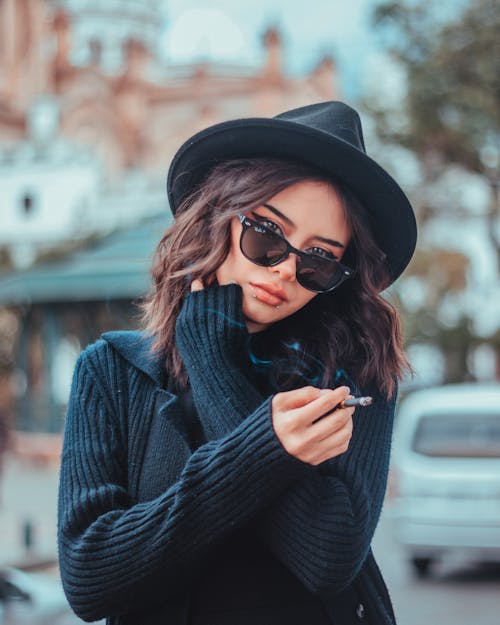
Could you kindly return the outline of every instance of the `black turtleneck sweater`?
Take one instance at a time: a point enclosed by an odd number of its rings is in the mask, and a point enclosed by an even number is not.
[[[72,607],[85,621],[106,617],[114,625],[178,625],[244,625],[251,622],[261,625],[348,625],[362,621],[378,625],[394,625],[390,600],[369,546],[380,514],[386,484],[394,404],[373,388],[359,390],[375,397],[373,405],[356,412],[353,436],[347,452],[314,468],[287,454],[272,427],[271,401],[256,380],[248,354],[248,338],[241,310],[241,289],[233,284],[190,294],[185,301],[176,326],[176,341],[188,373],[194,405],[202,429],[186,428],[186,401],[165,389],[163,361],[150,351],[150,340],[140,333],[112,332],[83,352],[76,365],[66,422],[61,470],[58,539],[62,582]]]
[[[200,574],[190,590],[190,614],[189,625],[336,625],[327,613],[320,598],[309,591],[270,551],[256,535],[257,526],[250,522],[222,542],[216,552],[204,562]],[[167,382],[167,389],[178,396],[183,409],[188,437],[193,451],[206,441],[202,425],[196,409],[191,385],[181,386],[174,377],[170,376]],[[270,333],[264,330],[249,337],[249,345],[256,362],[271,363]],[[264,397],[271,392],[266,365],[262,364],[252,377],[256,387]],[[359,606],[359,597],[353,593],[352,601]]]

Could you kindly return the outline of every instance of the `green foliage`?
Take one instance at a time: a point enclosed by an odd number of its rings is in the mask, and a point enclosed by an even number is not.
[[[421,0],[417,2],[384,2],[376,7],[372,18],[391,53],[406,68],[408,79],[407,109],[408,117],[407,129],[390,138],[410,148],[424,158],[429,151],[439,154],[443,161],[457,163],[471,171],[492,177],[498,177],[498,155],[500,147],[500,13],[497,0],[473,0],[463,3],[463,8],[445,20],[442,16],[447,14],[439,3]],[[390,119],[379,116],[382,134],[391,137]]]
[[[403,146],[413,152],[419,159],[422,175],[420,187],[427,190],[453,164],[484,178],[491,190],[491,200],[485,218],[488,222],[489,243],[496,252],[500,271],[500,242],[496,228],[499,218],[500,110],[500,13],[498,0],[401,0],[380,2],[373,11],[372,19],[385,48],[404,71],[407,81],[407,90],[400,110],[385,108],[383,99],[365,103],[374,118],[379,136],[385,141]],[[405,311],[406,336],[409,342],[429,342],[440,347],[447,359],[447,380],[467,379],[467,354],[471,348],[484,342],[484,338],[475,336],[473,326],[465,311],[458,322],[448,325],[439,317],[440,305],[446,296],[465,290],[469,259],[462,254],[448,250],[426,249],[422,240],[406,275],[424,280],[428,299],[420,309]],[[433,195],[425,192],[414,198],[418,221],[422,224],[432,219],[443,207],[433,205]],[[498,351],[500,331],[487,341]],[[460,219],[451,202],[446,211]]]

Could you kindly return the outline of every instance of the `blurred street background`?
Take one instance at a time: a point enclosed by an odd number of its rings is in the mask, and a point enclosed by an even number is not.
[[[196,131],[221,120],[248,116],[271,116],[291,108],[331,99],[342,99],[361,111],[368,153],[394,175],[409,196],[420,226],[417,253],[403,276],[386,294],[404,313],[406,347],[416,374],[400,387],[403,398],[421,389],[457,383],[500,385],[500,210],[499,205],[500,131],[500,10],[495,0],[356,0],[344,1],[252,0],[0,0],[0,567],[46,571],[57,582],[55,535],[57,484],[62,431],[73,366],[79,352],[106,330],[138,328],[138,303],[149,287],[149,268],[156,244],[171,221],[164,183],[170,159],[182,142]],[[452,555],[439,561],[428,576],[418,575],[393,528],[392,508],[397,489],[389,493],[374,548],[395,603],[400,625],[439,623],[494,625],[500,612],[500,567]],[[0,625],[43,622],[4,617],[0,604]],[[492,548],[500,553],[500,513]],[[500,508],[500,481],[489,503]],[[488,461],[500,462],[500,453],[489,450]],[[494,418],[498,428],[500,409],[497,405]]]

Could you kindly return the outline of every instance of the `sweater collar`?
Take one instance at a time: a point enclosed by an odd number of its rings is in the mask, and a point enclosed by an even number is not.
[[[165,373],[163,361],[159,354],[152,351],[152,345],[153,339],[144,332],[138,331],[111,331],[103,334],[102,338],[107,342],[126,360],[132,365],[143,372],[160,386],[164,380]]]

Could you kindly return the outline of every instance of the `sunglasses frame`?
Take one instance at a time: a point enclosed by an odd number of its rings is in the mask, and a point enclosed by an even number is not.
[[[338,282],[328,289],[318,290],[303,285],[300,279],[299,272],[299,266],[297,263],[296,272],[296,278],[298,283],[304,288],[310,291],[318,293],[328,293],[332,291],[354,275],[354,270],[336,260],[322,257],[316,254],[304,252],[293,247],[284,237],[268,228],[262,224],[243,215],[239,215],[238,217],[242,226],[242,231],[240,237],[240,249],[243,255],[249,260],[258,266],[269,267],[276,266],[288,258],[290,253],[294,253],[300,260],[315,257],[341,268],[342,274]],[[247,229],[264,230],[284,242],[286,246],[286,253],[275,261],[265,264],[260,263],[251,258],[244,252],[242,242]]]

